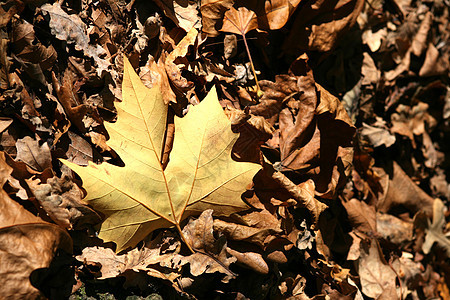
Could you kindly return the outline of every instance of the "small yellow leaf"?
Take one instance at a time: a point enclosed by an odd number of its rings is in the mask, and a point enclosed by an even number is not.
[[[117,251],[134,246],[153,230],[175,225],[179,229],[180,222],[190,215],[199,213],[211,207],[218,215],[227,215],[248,207],[239,197],[261,166],[250,163],[235,162],[231,158],[231,150],[239,134],[232,133],[230,122],[225,115],[217,99],[217,95],[214,88],[199,105],[191,107],[188,114],[183,118],[175,118],[175,139],[168,166],[164,171],[161,160],[166,122],[167,108],[157,84],[151,90],[144,86],[126,58],[124,61],[123,102],[117,104],[118,119],[116,123],[106,124],[110,139],[107,144],[117,152],[125,164],[124,168],[105,163],[98,165],[90,163],[88,167],[82,167],[66,161],[62,161],[80,175],[87,193],[86,201],[106,216],[98,236],[106,242],[111,240],[117,244]]]

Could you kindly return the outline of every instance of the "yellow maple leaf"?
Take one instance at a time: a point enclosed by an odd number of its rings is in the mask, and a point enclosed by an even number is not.
[[[67,161],[62,161],[79,175],[87,192],[86,201],[106,216],[98,236],[106,242],[111,241],[116,242],[118,251],[134,246],[155,229],[175,226],[181,234],[180,222],[190,215],[199,213],[211,207],[217,215],[227,215],[248,207],[239,197],[261,166],[252,163],[236,162],[231,159],[231,152],[238,135],[231,131],[231,124],[225,115],[218,101],[214,87],[200,104],[189,108],[189,114],[182,118],[175,118],[175,139],[168,166],[165,171],[160,163],[166,125],[167,107],[157,84],[151,89],[145,87],[126,58],[124,61],[124,74],[122,86],[123,102],[117,104],[118,119],[116,123],[105,123],[110,137],[108,145],[116,151],[126,165],[122,168],[105,162],[99,165],[90,162],[86,168]]]

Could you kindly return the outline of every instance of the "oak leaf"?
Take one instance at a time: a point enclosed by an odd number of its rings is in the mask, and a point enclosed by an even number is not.
[[[81,167],[67,161],[63,162],[80,175],[83,180],[87,195],[86,200],[96,209],[104,213],[106,218],[102,225],[99,236],[105,241],[114,241],[117,245],[117,251],[134,246],[152,231],[156,229],[174,225],[181,233],[180,222],[191,215],[212,207],[217,215],[227,215],[248,207],[239,197],[261,166],[251,163],[236,162],[231,159],[231,150],[239,134],[231,132],[230,123],[219,104],[214,88],[199,105],[190,107],[189,112],[184,118],[175,118],[175,137],[169,163],[166,169],[162,168],[161,157],[163,150],[168,106],[164,103],[162,95],[157,84],[151,90],[144,86],[128,61],[124,59],[124,77],[122,85],[123,102],[117,104],[118,122],[105,125],[110,136],[108,145],[116,151],[125,164],[125,168],[106,163],[97,165],[90,162],[88,167]]]
[[[378,243],[376,240],[372,240],[371,243],[370,248],[362,252],[359,261],[359,274],[361,283],[362,291],[366,296],[377,299],[380,299],[382,295],[386,296],[386,292],[390,296],[390,299],[398,299],[397,295],[396,282],[397,275],[390,265],[385,261]]]
[[[445,224],[445,211],[446,209],[444,203],[439,198],[435,198],[433,205],[433,217],[432,222],[428,221],[428,228],[426,229],[426,233],[425,240],[422,246],[422,251],[426,254],[430,253],[432,247],[435,242],[446,251],[447,255],[450,256],[450,244],[449,233],[444,233],[442,230]]]

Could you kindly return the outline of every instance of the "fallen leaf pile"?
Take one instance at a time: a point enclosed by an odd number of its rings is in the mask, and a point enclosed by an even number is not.
[[[450,198],[450,81],[449,6],[447,1],[352,0],[334,1],[153,0],[63,1],[58,2],[6,0],[0,3],[0,258],[1,299],[377,299],[450,299],[450,231],[448,205]]]

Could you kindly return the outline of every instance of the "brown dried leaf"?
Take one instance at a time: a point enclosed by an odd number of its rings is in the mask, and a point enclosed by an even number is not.
[[[354,229],[356,229],[370,236],[377,232],[377,228],[375,208],[366,204],[365,202],[355,199],[351,199],[348,201],[342,201],[342,203],[345,208],[347,212],[350,223]]]
[[[391,115],[391,124],[392,122],[391,132],[406,136],[410,139],[413,146],[415,149],[416,145],[414,135],[418,135],[417,136],[425,134],[431,129],[435,127],[437,123],[436,119],[429,113],[429,105],[423,102],[420,102],[415,105],[411,107],[403,104],[398,105],[396,109],[396,113]]]
[[[254,252],[249,251],[243,252],[239,252],[231,248],[227,247],[226,251],[237,259],[237,262],[259,273],[264,274],[268,274],[269,270],[269,268],[267,264],[264,260],[261,254]]]
[[[89,161],[94,161],[94,152],[92,147],[90,143],[89,143],[84,139],[80,136],[70,131],[69,130],[68,135],[70,139],[70,143],[68,149],[66,153],[68,160],[82,166],[87,166]]]
[[[256,14],[252,11],[244,7],[240,7],[236,10],[233,6],[226,13],[225,11],[225,16],[223,21],[223,25],[220,31],[233,33],[241,35],[245,35],[246,33],[250,31],[258,28],[258,24]]]
[[[287,52],[293,53],[300,49],[306,50],[329,51],[334,48],[343,32],[347,30],[353,26],[364,5],[364,1],[360,0],[341,0],[339,1],[314,1],[307,3],[298,10],[290,32],[283,45],[283,50]]]
[[[198,32],[196,28],[192,28],[183,39],[179,42],[175,48],[167,57],[165,61],[165,67],[168,77],[170,81],[175,87],[178,91],[185,93],[193,88],[193,83],[189,81],[181,75],[181,69],[186,68],[189,63],[185,57],[188,52],[190,46],[193,46],[197,39]]]
[[[363,123],[361,128],[359,132],[363,138],[367,140],[375,147],[379,147],[383,145],[386,147],[390,147],[394,144],[396,140],[395,135],[391,134],[388,129],[385,121],[378,117],[377,118],[374,124],[370,125]]]
[[[270,30],[276,30],[281,28],[284,26],[295,11],[301,0],[265,0],[264,15],[258,14],[259,22],[265,22],[265,18],[267,20],[268,26]],[[264,19],[264,21],[261,20]]]
[[[395,244],[399,245],[406,242],[413,240],[413,226],[412,222],[407,222],[388,214],[378,213],[376,215],[376,228],[378,233],[385,239]]]
[[[153,59],[149,59],[149,60],[145,66],[140,68],[141,70],[139,76],[146,87],[152,88],[154,84],[158,84],[162,93],[163,98],[165,104],[169,104],[171,102],[176,102],[176,96],[171,87],[169,81],[168,75],[165,68],[164,64],[160,58],[157,63]]]
[[[99,215],[82,202],[82,192],[66,175],[62,178],[55,177],[48,179],[45,183],[40,180],[41,179],[25,180],[38,201],[52,220],[64,229],[81,228],[85,224],[94,224],[98,223],[102,220]]]
[[[47,70],[51,68],[57,59],[57,55],[56,51],[52,45],[46,47],[40,43],[36,37],[33,25],[25,21],[19,21],[19,20],[13,23],[13,28],[11,44],[12,51],[15,53],[15,56],[26,62],[39,65],[43,70]]]
[[[0,117],[0,133],[1,133],[7,129],[13,122],[13,119],[5,117]]]
[[[275,234],[283,232],[278,228],[256,228],[238,224],[226,222],[219,219],[215,219],[214,222],[214,231],[218,232],[224,235],[229,240],[239,241],[243,241],[263,247],[273,239]]]
[[[9,22],[15,14],[19,14],[25,7],[24,3],[22,1],[16,0],[9,0],[0,4],[0,28],[5,27]]]
[[[82,120],[88,111],[88,107],[84,104],[80,104],[81,101],[78,100],[76,95],[73,91],[73,87],[70,72],[69,70],[66,70],[64,74],[63,82],[64,83],[60,84],[53,71],[52,74],[52,80],[53,86],[56,92],[59,103],[62,105],[67,116],[71,123],[75,125],[82,133],[86,133],[86,128]]]
[[[108,248],[98,247],[88,247],[84,248],[82,254],[76,257],[76,259],[88,264],[93,263],[99,263],[101,266],[101,274],[100,279],[112,278],[123,275],[127,270],[140,271],[145,271],[151,276],[172,281],[179,277],[177,266],[172,264],[171,260],[176,256],[180,246],[180,242],[176,240],[172,236],[161,233],[156,238],[149,242],[147,242],[145,247],[141,249],[135,248],[128,252],[122,255],[118,255],[112,250]],[[156,266],[161,264],[174,267],[175,268],[163,270]]]
[[[177,26],[183,29],[188,32],[194,27],[198,28],[200,24],[200,19],[198,15],[198,6],[197,1],[179,0],[155,0],[156,4],[162,9],[166,16],[170,18]]]
[[[74,14],[69,15],[63,10],[58,2],[51,4],[48,3],[41,6],[41,10],[47,13],[50,17],[50,21],[49,25],[52,33],[55,37],[70,44],[74,43],[77,50],[82,51],[88,56],[93,58],[97,65],[97,74],[101,77],[102,72],[107,70],[110,64],[106,59],[100,58],[107,52],[99,45],[91,45],[89,36],[87,34],[87,29],[81,18]]]
[[[449,54],[445,53],[441,55],[438,49],[431,43],[429,43],[427,49],[425,56],[425,60],[419,72],[419,76],[423,77],[440,75],[444,75],[448,71],[449,67]]]
[[[20,205],[9,197],[3,188],[6,179],[12,172],[12,168],[8,167],[2,169],[0,181],[0,260],[2,263],[2,270],[0,276],[1,281],[7,283],[0,291],[0,298],[5,299],[35,299],[39,297],[44,297],[42,293],[32,285],[29,279],[32,272],[37,269],[49,267],[52,260],[57,250],[60,248],[71,254],[72,249],[72,243],[71,239],[67,233],[56,225],[50,224],[43,221],[26,210]],[[6,164],[4,152],[0,152],[0,159],[2,165]]]
[[[433,13],[431,12],[427,12],[424,17],[416,34],[412,42],[411,47],[411,53],[418,57],[426,50],[427,46],[428,34],[431,28],[432,23],[433,19]]]
[[[385,177],[389,176],[389,180],[383,181],[385,180],[380,181],[383,187],[384,193],[385,196],[379,197],[377,204],[377,211],[388,213],[390,209],[398,206],[402,206],[408,209],[412,214],[422,210],[429,215],[431,215],[434,199],[428,195],[419,187],[411,179],[394,160],[392,174],[389,175],[385,174],[381,176]],[[377,169],[380,174],[384,171]]]
[[[16,160],[24,162],[35,170],[41,172],[48,168],[52,167],[51,159],[52,160],[49,146],[46,142],[40,143],[40,140],[36,140],[28,136],[17,140],[16,146],[17,148],[17,153]]]
[[[423,266],[418,262],[413,261],[413,255],[407,252],[403,252],[401,257],[393,262],[392,265],[393,268],[398,275],[399,280],[401,281],[402,293],[402,298],[405,299],[416,289],[417,282],[422,275],[423,270]]]
[[[218,31],[222,26],[223,22],[223,18],[226,11],[232,7],[234,3],[234,0],[219,1],[215,0],[202,0],[200,10],[202,17],[202,32],[206,33],[208,36],[213,37],[219,35]]]
[[[377,241],[374,238],[371,242],[370,248],[361,252],[361,256],[358,262],[359,268],[359,274],[361,283],[362,291],[366,296],[373,298],[377,298],[386,292],[394,292],[390,296],[393,300],[398,298],[395,292],[396,288],[395,284],[397,276],[393,269],[384,261],[384,258]]]
[[[268,170],[272,177],[277,183],[288,191],[298,203],[300,205],[307,208],[311,214],[314,223],[313,226],[314,228],[317,224],[319,219],[320,214],[329,206],[319,201],[314,197],[315,193],[315,186],[314,181],[310,179],[298,186],[296,185],[290,180],[282,173],[274,170]]]
[[[222,281],[226,282],[230,279],[235,277],[235,274],[228,269],[229,265],[237,260],[236,258],[227,254],[226,247],[226,242],[223,238],[215,239],[213,232],[213,217],[212,219],[213,210],[209,209],[203,212],[196,220],[190,220],[188,224],[184,227],[182,232],[188,244],[197,252],[187,257],[178,257],[181,264],[189,263],[191,274],[195,276],[198,276],[204,273],[212,273],[219,272],[226,275]]]

